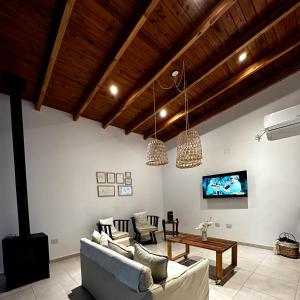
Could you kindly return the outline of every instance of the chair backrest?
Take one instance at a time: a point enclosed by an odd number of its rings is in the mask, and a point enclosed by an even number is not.
[[[118,231],[127,232],[129,232],[129,220],[125,219],[115,219],[113,220],[114,224],[114,225]]]
[[[113,219],[114,225],[118,231],[129,232],[129,220],[125,219]],[[98,229],[99,232],[103,231],[104,232],[110,236],[112,239],[112,236],[111,225],[104,225],[99,222],[95,225],[97,225]]]
[[[158,227],[158,225],[159,217],[157,216],[152,215],[148,215],[147,218],[147,219],[151,225],[156,226],[154,227]],[[135,219],[134,217],[131,217],[132,222],[133,226],[134,232],[137,232],[136,224]]]
[[[111,225],[104,225],[99,222],[96,223],[96,224],[98,228],[98,231],[101,232],[103,231],[104,232],[112,238]]]
[[[147,218],[150,224],[156,227],[158,227],[158,225],[159,217],[157,216],[152,215],[148,215]]]

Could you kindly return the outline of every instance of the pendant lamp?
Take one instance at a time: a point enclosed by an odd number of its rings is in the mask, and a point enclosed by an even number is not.
[[[161,140],[157,139],[156,134],[156,120],[155,93],[154,82],[153,84],[153,91],[154,111],[155,131],[155,138],[148,143],[146,157],[146,164],[150,166],[158,166],[168,164],[168,160],[166,148],[165,144]]]
[[[185,107],[186,127],[185,131],[179,134],[177,141],[176,163],[176,167],[182,169],[188,168],[192,168],[198,166],[202,164],[202,149],[200,136],[198,132],[194,130],[189,130],[188,109],[188,102],[186,86],[185,73],[184,69],[184,95]]]

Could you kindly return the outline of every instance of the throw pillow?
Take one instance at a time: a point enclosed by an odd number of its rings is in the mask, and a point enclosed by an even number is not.
[[[135,250],[134,251],[134,256],[133,260],[138,262],[150,268],[151,270],[154,283],[158,283],[166,279],[167,277],[168,256],[159,255],[152,253],[145,248],[141,245],[135,242],[134,246]]]
[[[130,259],[133,259],[133,252],[125,246],[122,245],[114,242],[112,241],[108,241],[108,248],[126,257]]]
[[[145,211],[143,212],[134,213],[133,215],[135,219],[136,225],[137,227],[142,226],[149,225],[149,223],[147,219],[147,212]]]
[[[112,241],[110,237],[104,232],[99,233],[98,231],[94,230],[93,234],[92,235],[92,241],[106,247],[108,246],[108,242],[109,240]]]
[[[94,230],[92,236],[92,241],[96,243],[101,244],[101,235],[98,231]]]
[[[101,225],[111,225],[111,232],[113,233],[117,231],[117,230],[114,225],[113,221],[113,217],[109,218],[103,219],[99,219],[99,221]]]

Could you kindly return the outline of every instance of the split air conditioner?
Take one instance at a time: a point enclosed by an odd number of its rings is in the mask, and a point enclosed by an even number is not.
[[[264,117],[264,126],[268,140],[276,140],[297,135],[300,135],[300,105],[292,107],[270,114]]]

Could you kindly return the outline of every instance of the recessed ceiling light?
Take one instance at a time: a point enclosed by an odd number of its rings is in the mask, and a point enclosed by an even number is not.
[[[109,88],[112,95],[117,95],[118,91],[118,87],[115,85],[111,85],[110,88]]]
[[[162,118],[166,117],[167,113],[168,112],[164,109],[163,108],[160,112],[160,117]]]
[[[245,52],[244,52],[240,54],[238,60],[240,61],[238,62],[243,62],[246,58],[247,57],[247,53]]]
[[[174,77],[178,76],[179,72],[178,70],[173,70],[171,74],[172,77]]]

